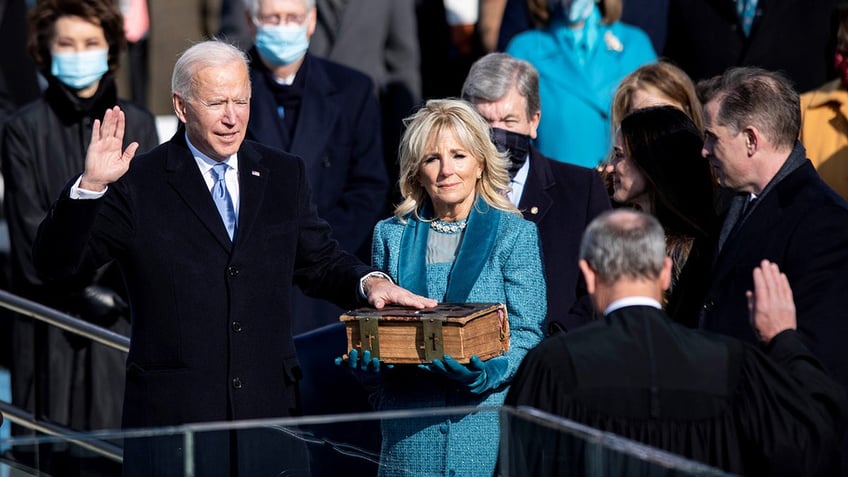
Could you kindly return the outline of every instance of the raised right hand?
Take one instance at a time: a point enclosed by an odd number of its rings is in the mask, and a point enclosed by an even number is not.
[[[746,293],[751,322],[756,334],[761,341],[767,343],[779,333],[788,329],[795,329],[797,325],[795,305],[791,288],[785,274],[781,273],[777,265],[764,259],[760,266],[755,268],[753,274],[754,290]]]
[[[86,154],[85,169],[80,181],[79,187],[85,190],[97,192],[103,191],[110,184],[116,181],[126,173],[138,147],[138,143],[134,142],[127,146],[126,150],[122,151],[125,128],[125,114],[117,105],[107,110],[102,121],[98,120],[94,121],[91,140]]]

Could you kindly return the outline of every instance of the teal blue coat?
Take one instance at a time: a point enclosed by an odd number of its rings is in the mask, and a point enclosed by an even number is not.
[[[599,24],[597,40],[584,65],[579,66],[572,44],[564,40],[561,27],[527,31],[514,37],[508,46],[507,52],[534,65],[538,69],[542,115],[534,144],[542,154],[559,161],[593,168],[609,154],[611,137],[610,126],[611,100],[621,80],[638,67],[657,59],[649,38],[641,29],[617,22],[610,25]]]
[[[470,217],[455,263],[425,264],[428,225],[410,217],[405,225],[393,217],[379,222],[375,228],[372,252],[373,265],[391,275],[401,286],[443,302],[497,302],[506,303],[511,331],[510,349],[506,354],[508,370],[501,383],[492,391],[476,396],[451,381],[411,366],[398,366],[386,373],[377,400],[379,410],[438,408],[462,406],[499,406],[503,403],[508,386],[524,355],[542,339],[542,326],[546,313],[546,290],[536,225],[516,215],[489,208],[479,202]],[[491,410],[470,414],[411,419],[384,420],[382,427],[381,475],[423,475],[492,476],[497,455],[499,431],[497,411]]]

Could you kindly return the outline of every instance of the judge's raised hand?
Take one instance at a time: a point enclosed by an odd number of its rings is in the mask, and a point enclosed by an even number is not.
[[[417,295],[385,279],[376,277],[369,280],[365,291],[369,303],[375,308],[380,309],[389,304],[413,307],[418,309],[433,308],[439,303],[435,300]]]
[[[107,110],[102,121],[96,119],[93,124],[91,141],[88,148],[85,161],[85,170],[81,178],[79,187],[85,190],[99,192],[104,190],[110,184],[116,181],[127,172],[131,161],[139,145],[134,141],[123,151],[123,144],[125,128],[125,114],[117,105]]]
[[[760,340],[767,343],[779,333],[788,329],[795,329],[797,325],[795,305],[791,288],[785,274],[781,273],[777,265],[767,260],[763,260],[760,266],[755,268],[753,272],[754,291],[746,291],[751,323]]]

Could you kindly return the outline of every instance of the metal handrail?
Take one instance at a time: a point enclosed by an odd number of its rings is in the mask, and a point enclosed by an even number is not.
[[[130,341],[128,337],[60,312],[36,302],[23,298],[0,289],[0,307],[5,308],[99,343],[111,348],[125,352],[129,351]],[[123,461],[121,448],[107,442],[95,440],[83,440],[69,437],[79,432],[53,423],[36,419],[33,415],[18,407],[0,400],[0,412],[12,422],[34,431],[50,435],[63,437],[81,447],[118,462]]]
[[[16,312],[97,342],[114,349],[125,352],[129,351],[130,341],[128,337],[60,312],[36,302],[18,296],[0,289],[0,306]]]
[[[71,429],[49,422],[36,420],[33,415],[17,407],[0,400],[0,412],[11,422],[28,428],[34,431],[49,435],[61,437],[67,442],[71,442],[81,447],[108,458],[119,463],[123,461],[123,452],[121,448],[108,442],[94,439],[79,439],[70,436],[80,433]]]

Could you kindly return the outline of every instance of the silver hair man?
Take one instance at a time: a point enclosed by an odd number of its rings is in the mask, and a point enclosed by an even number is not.
[[[659,277],[664,265],[665,256],[665,236],[662,226],[653,216],[633,210],[618,209],[601,214],[591,222],[584,233],[579,256],[588,263],[603,282],[612,283],[622,278],[655,280]]]
[[[495,102],[507,95],[511,88],[515,86],[520,95],[526,99],[527,105],[527,117],[530,118],[541,110],[541,106],[539,90],[539,76],[537,70],[529,62],[515,58],[505,53],[492,53],[483,57],[473,64],[462,87],[462,98],[472,103],[489,102]]]
[[[194,45],[186,50],[175,63],[171,83],[172,94],[176,94],[183,98],[192,99],[193,82],[199,67],[210,67],[219,68],[237,62],[242,62],[246,72],[248,67],[249,60],[246,54],[234,46],[222,41],[206,41]]]

